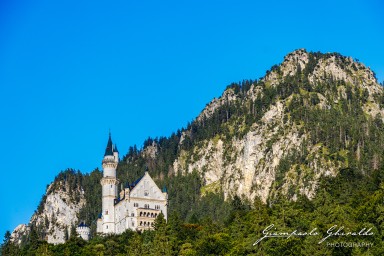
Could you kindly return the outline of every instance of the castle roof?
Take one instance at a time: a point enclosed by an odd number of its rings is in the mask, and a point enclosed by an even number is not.
[[[82,222],[77,226],[80,227],[89,227],[83,222]]]
[[[117,144],[114,144],[113,148],[113,152],[117,152],[118,154]]]
[[[132,188],[136,186],[144,176],[144,175],[138,179],[131,184],[130,187],[132,187]]]
[[[105,156],[113,156],[113,146],[111,137],[111,133],[109,133],[109,137],[106,148],[105,153],[104,157]]]

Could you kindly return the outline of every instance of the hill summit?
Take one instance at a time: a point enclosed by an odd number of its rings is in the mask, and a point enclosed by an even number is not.
[[[273,66],[262,79],[247,80],[227,86],[221,97],[212,100],[193,121],[170,136],[145,140],[142,150],[133,145],[117,166],[117,177],[123,183],[136,180],[147,169],[159,186],[167,185],[169,197],[169,213],[177,213],[184,221],[193,222],[209,217],[216,221],[227,219],[231,203],[240,201],[250,205],[259,201],[271,207],[284,198],[294,202],[303,198],[310,200],[315,198],[324,180],[333,179],[345,174],[349,177],[365,177],[376,181],[383,169],[384,143],[384,97],[383,88],[377,81],[374,72],[358,61],[335,53],[308,52],[302,48],[285,56],[282,64]],[[53,243],[62,243],[68,238],[77,222],[83,220],[90,225],[94,236],[96,228],[94,224],[101,208],[101,172],[97,169],[88,175],[70,170],[62,172],[48,188],[36,212],[28,225],[19,226],[13,233],[13,240],[22,244],[27,241],[32,229],[43,239]]]
[[[286,55],[282,64],[273,66],[262,79],[255,81],[246,81],[228,86],[220,98],[210,102],[198,117],[181,135],[179,155],[173,164],[173,172],[189,173],[196,170],[203,178],[206,189],[221,190],[227,199],[236,195],[252,200],[257,196],[264,202],[271,200],[279,193],[295,200],[299,194],[313,199],[319,179],[324,176],[336,176],[341,169],[355,167],[365,174],[377,169],[382,157],[381,148],[367,148],[366,140],[383,142],[378,124],[384,120],[384,108],[383,87],[379,85],[374,73],[360,62],[336,53],[313,53],[300,49]],[[369,132],[374,128],[378,133]]]

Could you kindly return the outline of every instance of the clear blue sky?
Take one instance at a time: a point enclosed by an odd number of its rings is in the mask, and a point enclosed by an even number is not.
[[[280,63],[286,54],[298,48],[305,48],[312,51],[337,52],[357,58],[375,71],[380,81],[384,81],[384,4],[380,1],[251,1],[101,1],[1,0],[0,5],[0,106],[1,115],[0,136],[1,145],[0,228],[1,241],[5,230],[11,230],[20,223],[27,223],[37,206],[46,188],[58,172],[69,167],[89,172],[100,165],[110,128],[121,153],[126,153],[129,146],[136,144],[140,146],[147,137],[166,136],[184,126],[195,117],[213,97],[218,97],[230,82],[251,78],[259,78],[274,64]]]

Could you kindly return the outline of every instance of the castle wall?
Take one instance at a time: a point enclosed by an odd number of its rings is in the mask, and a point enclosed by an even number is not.
[[[77,226],[76,231],[81,238],[87,241],[89,240],[90,234],[90,228],[86,226],[82,226],[84,227],[78,227]]]

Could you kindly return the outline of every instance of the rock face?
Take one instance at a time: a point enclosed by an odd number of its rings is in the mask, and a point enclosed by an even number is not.
[[[23,236],[28,235],[33,227],[39,232],[48,243],[56,244],[63,243],[71,236],[72,227],[77,226],[78,222],[78,215],[80,210],[85,204],[84,194],[80,187],[77,184],[75,190],[71,189],[69,183],[65,181],[55,181],[47,188],[45,197],[40,206],[38,211],[32,216],[28,225],[23,224],[18,226],[12,233],[12,240],[19,244],[22,243]]]
[[[365,124],[355,129],[372,141],[368,124],[384,122],[384,102],[383,87],[378,84],[373,72],[361,63],[335,53],[331,54],[311,53],[301,49],[287,55],[281,65],[272,67],[263,79],[242,86],[230,85],[219,98],[211,101],[189,127],[173,137],[173,141],[163,138],[163,143],[152,141],[142,150],[134,153],[140,156],[136,162],[129,157],[125,161],[136,171],[145,165],[151,169],[156,169],[157,163],[166,161],[158,156],[166,150],[167,163],[165,170],[159,172],[158,179],[163,180],[166,174],[170,179],[175,175],[196,172],[201,176],[204,184],[201,195],[211,192],[224,194],[226,199],[236,195],[252,202],[257,197],[268,204],[282,196],[295,201],[301,196],[313,198],[322,177],[335,177],[341,170],[349,167],[349,156],[359,159],[364,152],[364,139],[357,138],[353,141],[347,131],[348,120],[344,124],[344,128],[340,125],[324,130],[322,120],[330,120],[330,113],[341,119],[346,112],[351,119],[356,110],[362,119],[355,121]],[[79,176],[70,171],[60,174],[48,188],[40,206],[27,225],[19,225],[12,234],[12,240],[20,245],[34,228],[41,237],[50,243],[63,243],[71,234],[72,227],[78,224],[79,212],[94,210],[96,202],[86,202]],[[364,163],[372,166],[367,167],[376,171],[382,158],[377,152],[371,151],[372,157]],[[329,119],[309,118],[311,114],[322,116]],[[329,137],[334,138],[336,142],[330,141]],[[311,129],[307,124],[312,122]]]
[[[30,227],[25,224],[19,224],[14,230],[11,235],[11,240],[15,242],[15,243],[19,245],[22,244],[23,240],[28,236],[30,232]]]
[[[188,173],[195,171],[201,174],[207,187],[213,184],[219,184],[226,198],[236,195],[253,201],[257,196],[263,201],[272,200],[279,193],[287,196],[293,200],[300,194],[306,196],[310,199],[314,197],[319,179],[323,176],[335,176],[341,168],[347,167],[347,163],[337,160],[331,160],[322,153],[328,149],[321,144],[313,145],[307,143],[309,132],[303,131],[301,124],[290,121],[288,107],[292,101],[298,98],[304,99],[302,104],[307,104],[305,98],[309,95],[316,97],[318,102],[312,108],[324,110],[330,109],[342,99],[348,99],[347,85],[365,95],[366,99],[362,107],[365,113],[373,118],[378,117],[384,121],[384,109],[379,105],[377,98],[383,96],[383,88],[378,84],[373,72],[362,64],[337,54],[325,54],[309,53],[301,49],[287,55],[281,65],[273,68],[262,81],[266,87],[273,88],[288,86],[287,77],[300,76],[308,80],[308,85],[312,88],[319,84],[331,80],[337,92],[326,91],[319,93],[307,91],[303,89],[283,99],[278,99],[266,109],[258,122],[253,123],[245,134],[235,132],[243,128],[243,123],[228,124],[228,131],[234,131],[232,136],[229,140],[218,134],[213,138],[203,140],[190,151],[182,151],[173,164],[174,172]],[[254,104],[256,98],[263,98],[265,89],[253,84],[241,101],[232,88],[228,88],[219,99],[213,99],[195,120],[200,123],[214,115],[218,108],[225,105],[250,106]],[[279,167],[284,159],[293,154],[300,154],[306,165],[295,165],[285,172],[283,176],[279,178]],[[190,131],[185,131],[180,142],[182,144],[186,136],[190,136]]]
[[[85,202],[83,194],[79,191],[77,193],[81,194],[79,202],[75,202],[70,194],[66,192],[60,189],[48,194],[44,206],[42,213],[33,215],[31,219],[32,223],[39,227],[46,227],[47,231],[46,236],[48,243],[58,244],[59,243],[64,243],[67,235],[70,236],[71,234],[71,227],[78,224],[78,220],[77,216],[81,208],[84,206]]]

